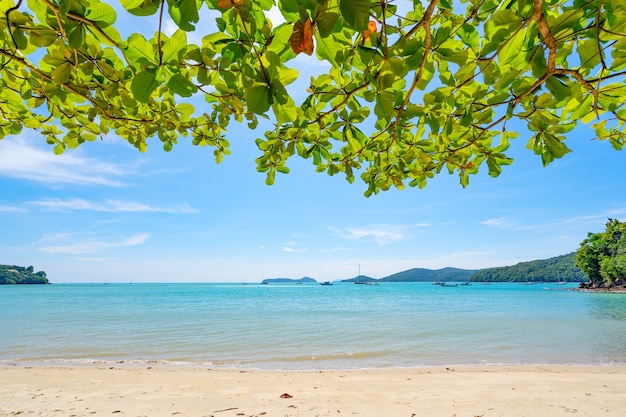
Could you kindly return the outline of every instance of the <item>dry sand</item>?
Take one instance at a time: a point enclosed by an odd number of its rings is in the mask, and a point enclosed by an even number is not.
[[[609,416],[626,417],[626,366],[520,366],[450,367],[341,371],[268,371],[121,365],[112,367],[93,364],[82,367],[0,366],[0,416],[145,416],[149,417],[172,416],[214,417],[251,416],[281,417],[288,416],[456,417],[529,416]]]

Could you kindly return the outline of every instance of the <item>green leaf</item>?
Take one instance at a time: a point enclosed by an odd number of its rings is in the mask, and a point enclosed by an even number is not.
[[[59,85],[68,83],[71,79],[72,72],[73,66],[69,63],[66,62],[56,67],[54,71],[51,73],[51,77],[55,84]]]
[[[526,53],[524,53],[524,46],[525,32],[521,30],[515,34],[502,49],[498,56],[498,58],[500,65],[508,65],[513,68],[520,69],[527,65]]]
[[[99,3],[94,4],[86,10],[85,17],[95,22],[99,23],[98,27],[103,27],[108,26],[114,24],[117,18],[116,12],[114,8],[108,4],[101,2],[97,2]],[[121,3],[124,3],[124,0],[121,0]],[[139,2],[143,4],[143,1]]]
[[[142,34],[134,33],[129,38],[126,47],[126,55],[129,60],[138,64],[157,64],[158,62],[155,50],[152,44],[145,39]]]
[[[167,84],[171,91],[183,97],[191,97],[197,91],[197,87],[190,81],[179,73],[172,75],[168,81]]]
[[[23,50],[27,48],[28,46],[28,40],[25,35],[23,30],[17,29],[13,31],[13,39],[18,49]]]
[[[461,27],[457,33],[463,42],[465,44],[473,49],[477,51],[479,47],[480,40],[480,36],[478,32],[475,27],[467,23]]]
[[[268,86],[264,85],[256,85],[252,87],[245,90],[244,96],[246,100],[249,110],[257,114],[263,114],[268,111],[272,103],[272,98],[270,90]]]
[[[85,28],[83,24],[78,24],[68,35],[68,41],[70,45],[75,48],[80,48],[84,45],[85,39]]]
[[[555,136],[550,134],[545,134],[545,145],[547,150],[553,157],[557,159],[561,158],[568,153],[572,152],[566,145]]]
[[[322,38],[328,37],[331,33],[335,25],[339,18],[339,16],[337,13],[325,11],[317,17],[316,22],[316,27],[319,33]]]
[[[131,86],[131,90],[135,99],[140,102],[144,103],[148,102],[150,96],[155,89],[159,86],[160,82],[157,80],[157,76],[156,72],[148,71],[140,71],[135,77],[132,82]]]
[[[501,174],[502,170],[501,166],[495,158],[489,157],[486,161],[488,168],[488,174],[492,177],[497,177]]]
[[[60,155],[64,153],[65,149],[65,147],[62,143],[58,143],[53,149],[54,154],[56,155]]]
[[[559,101],[565,100],[570,98],[572,93],[570,87],[554,76],[551,76],[546,79],[546,86],[549,91],[553,94],[555,98]]]
[[[394,108],[394,97],[393,93],[384,91],[376,95],[376,104],[374,108],[374,112],[379,118],[387,121],[391,119],[395,111]]]
[[[320,57],[327,60],[334,67],[338,67],[343,60],[343,54],[350,43],[344,43],[337,34],[333,34],[329,37],[323,38],[316,33],[315,40],[316,38],[316,54]]]
[[[162,64],[168,64],[177,65],[182,57],[184,51],[187,44],[186,32],[181,30],[177,30],[172,36],[163,43],[162,52]]]
[[[275,180],[275,172],[276,174],[275,168],[270,168],[267,172],[265,183],[266,185],[270,186],[274,184]]]
[[[168,4],[168,9],[170,16],[180,29],[187,31],[194,31],[196,27],[192,24],[199,22],[198,8],[196,0],[167,0]]]
[[[463,170],[459,172],[460,185],[461,184],[463,188],[466,188],[469,184],[469,177],[468,173],[464,170]]]
[[[339,4],[342,17],[348,24],[352,28],[359,31],[367,29],[369,21],[369,14],[370,0],[340,0]]]
[[[125,9],[132,14],[138,16],[148,16],[152,15],[157,12],[162,2],[161,0],[120,0],[120,2]]]
[[[284,86],[288,85],[295,81],[298,78],[299,74],[297,70],[288,68],[289,69],[282,69],[279,73],[277,78],[281,83]]]
[[[580,59],[581,66],[588,68],[593,68],[600,63],[600,57],[599,53],[598,44],[596,40],[589,39],[585,40],[582,40],[577,43],[577,51],[579,55]]]
[[[288,167],[283,165],[280,165],[276,166],[276,171],[283,174],[288,174],[290,171]]]

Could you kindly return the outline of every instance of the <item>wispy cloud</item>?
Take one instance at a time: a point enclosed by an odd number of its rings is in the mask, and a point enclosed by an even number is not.
[[[305,252],[306,250],[307,249],[298,248],[299,244],[295,241],[291,241],[286,245],[284,246],[280,249],[284,252],[293,253]]]
[[[40,149],[30,145],[24,138],[12,137],[0,141],[0,176],[23,179],[45,184],[56,185],[72,184],[79,185],[100,185],[114,187],[119,187],[123,185],[119,178],[127,172],[122,166],[82,156],[76,152],[70,152],[60,155],[55,155],[51,149]]]
[[[480,224],[493,227],[504,228],[508,228],[513,227],[517,225],[517,223],[511,219],[507,217],[497,217],[499,218],[494,218],[490,219],[480,222]]]
[[[27,210],[23,208],[14,206],[4,205],[0,205],[0,212],[27,212]]]
[[[351,240],[370,239],[374,240],[379,245],[383,245],[399,241],[406,240],[413,236],[409,233],[412,229],[432,226],[428,223],[418,223],[420,224],[404,225],[391,225],[387,224],[371,225],[360,227],[354,227],[338,228],[330,227],[330,230],[345,239]]]
[[[59,244],[48,245],[39,247],[39,250],[47,253],[58,254],[81,255],[98,253],[109,249],[121,247],[136,246],[144,243],[150,238],[148,233],[138,234],[115,241],[95,240],[87,240],[64,243],[64,241],[71,240],[71,235],[61,235],[46,238],[45,241],[54,240],[60,240]]]
[[[284,246],[280,249],[284,252],[293,253],[305,252],[307,250],[305,249],[298,249],[291,246]]]
[[[74,211],[79,210],[109,212],[150,212],[190,214],[200,212],[187,205],[183,205],[170,207],[159,207],[131,201],[109,200],[101,202],[95,202],[76,198],[67,200],[57,199],[48,199],[30,202],[29,204],[55,211]]]
[[[354,249],[346,247],[336,247],[334,248],[326,249],[322,249],[321,252],[324,253],[329,253],[346,251],[350,251],[354,250]]]

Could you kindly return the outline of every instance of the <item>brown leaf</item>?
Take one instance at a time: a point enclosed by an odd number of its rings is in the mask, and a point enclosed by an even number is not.
[[[312,55],[314,48],[313,38],[314,32],[314,27],[313,23],[309,18],[304,21],[300,20],[294,24],[293,32],[289,39],[289,43],[294,53],[299,54],[301,51],[308,55]]]
[[[226,10],[232,7],[233,7],[233,1],[231,0],[218,0],[218,1],[217,5],[219,9],[224,10]]]

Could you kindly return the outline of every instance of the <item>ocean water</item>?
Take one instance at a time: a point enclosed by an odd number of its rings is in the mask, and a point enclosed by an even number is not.
[[[538,284],[534,285],[501,284],[443,287],[425,283],[383,283],[379,285],[357,285],[340,282],[328,287],[315,284],[175,284],[59,284],[43,286],[0,286],[0,363],[137,363],[188,364],[200,366],[299,370],[407,367],[491,364],[626,364],[626,294],[591,293],[572,291],[573,285]]]

